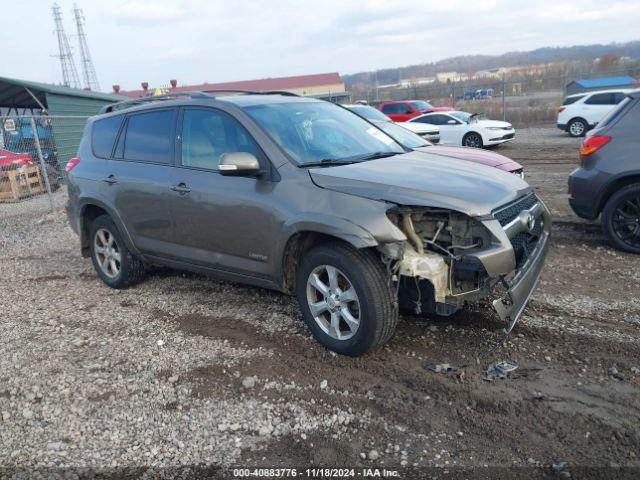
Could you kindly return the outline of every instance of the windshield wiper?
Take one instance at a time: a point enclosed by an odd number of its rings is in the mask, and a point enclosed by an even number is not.
[[[344,159],[336,159],[329,158],[323,159],[318,161],[301,164],[301,166],[306,167],[319,167],[317,166],[323,167],[339,165],[345,165],[354,163],[356,161],[349,159],[350,160]]]
[[[397,152],[379,151],[381,152],[376,152],[362,156],[357,158],[357,161],[362,161],[371,160],[389,157],[401,154],[403,152]]]
[[[380,152],[375,152],[361,156],[348,157],[341,159],[337,159],[329,158],[320,160],[316,162],[305,163],[300,166],[307,167],[321,167],[351,164],[369,160],[388,157],[400,154],[399,152],[378,151]]]

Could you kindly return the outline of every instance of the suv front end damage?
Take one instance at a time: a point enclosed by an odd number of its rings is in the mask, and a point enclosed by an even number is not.
[[[510,332],[524,309],[536,286],[548,251],[551,222],[549,211],[533,192],[517,200],[492,211],[491,215],[475,218],[455,211],[424,207],[400,207],[389,210],[388,217],[408,237],[400,248],[395,249],[396,274],[399,305],[418,313],[453,314],[466,303],[480,301],[494,294],[500,297],[492,302],[496,312],[506,325],[505,332]],[[383,249],[383,254],[389,256],[390,249]]]

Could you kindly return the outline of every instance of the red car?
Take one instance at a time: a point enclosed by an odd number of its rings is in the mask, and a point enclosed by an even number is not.
[[[392,101],[382,102],[378,107],[379,110],[396,122],[405,122],[413,118],[426,113],[441,111],[452,111],[453,109],[449,107],[435,107],[427,102],[420,100],[409,100],[405,101]]]
[[[30,155],[26,153],[14,153],[6,150],[0,149],[0,170],[9,170],[14,169],[20,167],[24,165],[28,165],[32,164],[32,159]]]

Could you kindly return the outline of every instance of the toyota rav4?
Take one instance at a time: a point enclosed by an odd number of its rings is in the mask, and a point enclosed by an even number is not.
[[[194,92],[110,105],[87,123],[77,157],[67,165],[69,180],[68,214],[84,255],[91,258],[98,276],[111,288],[128,288],[143,277],[146,265],[165,265],[295,294],[304,320],[317,340],[334,352],[356,356],[391,339],[401,307],[417,312],[451,315],[468,302],[477,302],[493,295],[493,304],[508,333],[517,321],[536,285],[548,248],[551,223],[548,210],[521,178],[497,169],[452,158],[441,159],[437,153],[409,151],[373,125],[352,112],[327,102],[284,94],[217,95]]]

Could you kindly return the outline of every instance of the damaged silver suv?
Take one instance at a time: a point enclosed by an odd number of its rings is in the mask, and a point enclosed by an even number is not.
[[[454,158],[407,150],[365,119],[331,103],[284,94],[211,94],[191,92],[109,105],[86,125],[78,156],[69,163],[69,198],[67,209],[71,225],[79,235],[82,254],[91,258],[98,275],[111,288],[126,288],[143,278],[146,264],[164,265],[296,294],[304,320],[319,343],[341,354],[356,356],[388,341],[393,335],[400,309],[450,316],[468,302],[479,302],[493,294],[495,310],[511,331],[536,285],[547,252],[551,223],[548,210],[522,179],[500,170]]]

